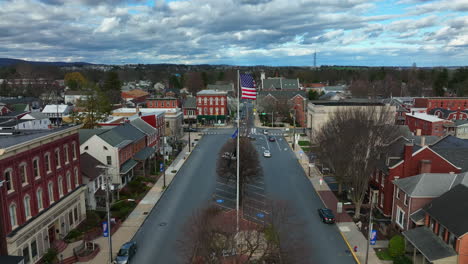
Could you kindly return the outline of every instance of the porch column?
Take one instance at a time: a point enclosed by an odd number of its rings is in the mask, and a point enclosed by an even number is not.
[[[413,263],[416,263],[416,249],[417,248],[413,247]]]
[[[143,165],[143,177],[146,177],[146,160],[144,160]]]

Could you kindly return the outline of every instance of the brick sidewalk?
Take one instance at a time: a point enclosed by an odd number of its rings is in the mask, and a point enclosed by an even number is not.
[[[160,198],[163,194],[163,177],[160,177],[156,183],[122,224],[112,237],[112,247],[113,259],[115,257],[122,244],[131,240],[145,220],[150,211],[154,208]],[[98,264],[104,264],[109,263],[109,254],[108,239],[104,237],[100,237],[92,241],[100,245],[100,251],[95,258],[85,263]],[[189,154],[187,144],[184,148],[172,163],[166,170],[166,184],[169,185],[177,173],[171,173],[170,171],[175,170],[179,171]],[[202,138],[198,134],[192,133],[191,136],[192,140]],[[188,139],[187,135],[183,139]]]

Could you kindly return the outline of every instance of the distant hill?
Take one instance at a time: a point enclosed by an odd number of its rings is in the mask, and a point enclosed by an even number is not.
[[[25,63],[37,65],[49,65],[61,67],[66,66],[77,66],[92,65],[91,63],[81,62],[53,62],[33,61],[27,61],[18,59],[4,58],[0,58],[0,67],[2,67],[14,65],[20,63]]]

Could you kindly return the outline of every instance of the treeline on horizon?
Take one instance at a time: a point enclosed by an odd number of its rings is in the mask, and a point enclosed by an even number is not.
[[[209,84],[220,82],[237,83],[237,70],[252,73],[260,86],[261,71],[265,72],[266,77],[298,78],[301,84],[322,83],[328,85],[336,85],[347,84],[354,97],[361,97],[420,96],[468,96],[468,67],[438,67],[434,68],[420,67],[376,67],[354,66],[322,66],[317,68],[292,66],[250,66],[204,65],[152,64],[154,65],[137,64],[122,66],[111,66],[110,71],[116,72],[122,83],[133,81],[145,80],[155,83],[162,83],[169,88],[180,89],[186,87],[190,92],[194,93],[205,88]],[[0,67],[0,79],[43,79],[52,80],[63,79],[66,74],[72,72],[79,72],[89,81],[93,83],[102,83],[105,79],[108,72],[94,67],[99,67],[98,65],[71,67],[61,67],[49,64],[45,65],[24,63]],[[29,88],[17,89],[9,89],[9,95],[1,94],[6,82],[0,86],[0,96],[38,96],[49,88],[47,84]]]

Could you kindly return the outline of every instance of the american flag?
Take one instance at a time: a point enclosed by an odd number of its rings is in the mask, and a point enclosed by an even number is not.
[[[252,76],[253,75],[247,74],[240,74],[240,80],[242,92],[242,99],[247,99],[256,100],[256,86],[255,81]]]

